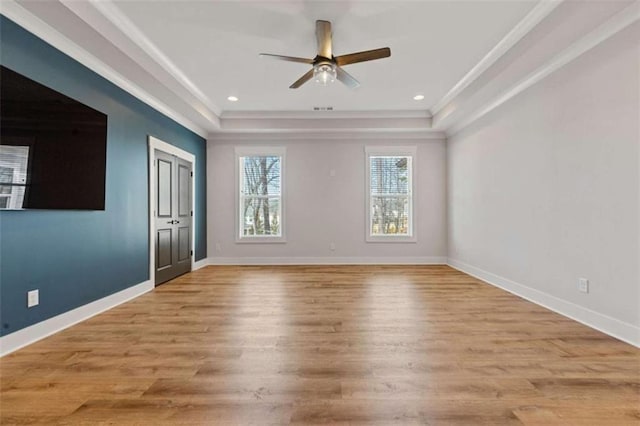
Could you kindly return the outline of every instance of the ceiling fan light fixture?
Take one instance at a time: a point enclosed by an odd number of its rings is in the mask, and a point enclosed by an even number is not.
[[[332,37],[332,27],[331,22],[322,20],[316,20],[316,28],[317,54],[314,59],[275,54],[263,53],[259,54],[260,57],[272,58],[285,61],[303,63],[313,65],[310,69],[290,86],[290,89],[297,89],[307,82],[313,79],[319,84],[325,86],[333,82],[337,79],[351,89],[357,88],[361,85],[356,79],[343,69],[343,66],[385,58],[391,56],[391,51],[388,47],[358,52],[337,56],[333,56]]]
[[[314,65],[313,70],[313,75],[315,82],[324,86],[331,83],[335,82],[337,75],[336,65],[332,63],[325,62]]]

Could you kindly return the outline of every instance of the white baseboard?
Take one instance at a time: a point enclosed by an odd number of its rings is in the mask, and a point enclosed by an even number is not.
[[[447,264],[452,267],[532,302],[640,348],[640,328],[548,294],[454,259],[443,257],[399,257],[395,258],[357,257],[293,257],[289,258],[273,257],[244,257],[240,258],[214,257],[200,260],[194,264],[194,270],[210,265],[315,265],[381,264],[388,265],[419,264],[423,265],[434,264]],[[139,284],[15,332],[0,338],[0,357],[8,354],[137,297],[152,290],[154,286],[150,280]]]
[[[206,266],[210,265],[210,261],[209,258],[205,258],[203,259],[202,259],[193,263],[192,271],[195,271]]]
[[[360,265],[369,264],[392,265],[401,265],[418,264],[422,265],[447,264],[447,257],[209,257],[209,265]]]
[[[101,313],[114,307],[137,297],[154,289],[154,284],[150,281],[146,281],[82,306],[30,326],[7,335],[0,338],[0,356],[6,355],[17,350],[69,327]]]
[[[513,281],[455,259],[449,258],[447,263],[452,267],[541,306],[630,344],[640,348],[640,327],[616,319],[546,293]]]

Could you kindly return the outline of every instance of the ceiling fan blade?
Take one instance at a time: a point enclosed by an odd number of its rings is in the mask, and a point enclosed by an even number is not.
[[[264,58],[271,58],[286,61],[304,63],[309,64],[313,64],[313,60],[311,59],[304,58],[279,55],[273,54],[261,53],[260,52],[259,57]]]
[[[316,34],[318,50],[318,55],[328,59],[332,59],[332,33],[331,22],[320,20],[316,20]]]
[[[302,85],[308,81],[313,78],[313,68],[312,68],[300,78],[291,85],[290,88],[293,89],[299,88]]]
[[[365,51],[349,54],[339,56],[335,58],[336,64],[340,66],[356,63],[373,60],[385,58],[390,56],[391,54],[390,48],[386,47],[383,48]]]
[[[350,88],[354,89],[361,85],[360,84],[355,78],[341,68],[341,67],[337,66],[336,69],[337,76],[336,74],[337,79],[343,83]]]

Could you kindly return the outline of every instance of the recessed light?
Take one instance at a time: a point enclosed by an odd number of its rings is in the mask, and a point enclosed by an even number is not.
[[[424,95],[419,94],[419,95],[414,96],[413,99],[417,101],[423,100],[424,99]]]
[[[235,102],[239,100],[239,98],[235,96],[229,96],[227,99],[232,102]]]

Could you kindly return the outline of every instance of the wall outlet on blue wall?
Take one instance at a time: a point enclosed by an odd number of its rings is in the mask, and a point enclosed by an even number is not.
[[[39,303],[39,290],[37,289],[35,290],[29,291],[27,294],[27,307],[30,308],[38,305]]]
[[[2,252],[2,266],[0,270],[0,336],[4,336],[144,282],[149,279],[148,136],[153,135],[195,155],[197,167],[196,188],[195,260],[206,259],[206,140],[177,123],[43,41],[0,13],[0,64],[33,80],[108,115],[106,191],[106,209],[102,211],[60,210],[30,210],[0,213],[0,229]],[[26,293],[42,286],[45,299],[42,307]],[[108,273],[95,274],[97,265],[108,269]],[[114,223],[118,223],[118,232],[108,232]]]

